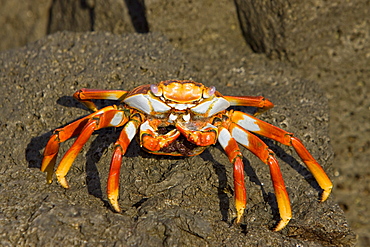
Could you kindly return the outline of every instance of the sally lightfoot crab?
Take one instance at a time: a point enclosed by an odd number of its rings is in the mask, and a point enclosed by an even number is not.
[[[65,177],[76,157],[93,132],[99,129],[109,127],[124,127],[115,145],[108,178],[107,191],[109,202],[115,211],[121,212],[118,202],[119,192],[119,181],[121,161],[132,139],[138,134],[139,143],[142,148],[150,153],[161,155],[182,156],[191,156],[199,154],[209,146],[219,142],[233,166],[235,204],[237,213],[236,222],[240,222],[246,206],[246,189],[244,183],[244,167],[238,143],[249,150],[269,166],[280,216],[274,230],[279,231],[287,225],[292,216],[290,202],[279,166],[272,150],[259,138],[254,133],[275,140],[285,145],[292,146],[315,178],[322,190],[320,201],[326,201],[332,189],[332,184],[326,173],[304,146],[300,140],[292,134],[243,112],[226,109],[230,106],[252,106],[258,109],[257,113],[263,112],[273,107],[272,103],[263,97],[241,96],[223,96],[213,87],[207,87],[200,83],[188,80],[169,80],[154,84],[140,86],[130,91],[118,90],[108,90],[80,89],[73,96],[93,111],[93,113],[54,131],[46,146],[42,163],[41,170],[47,173],[47,182],[51,183],[60,143],[77,136],[76,140],[62,158],[55,172],[58,182],[65,188],[70,187]],[[108,106],[100,109],[92,102],[96,99],[120,100],[120,105]]]

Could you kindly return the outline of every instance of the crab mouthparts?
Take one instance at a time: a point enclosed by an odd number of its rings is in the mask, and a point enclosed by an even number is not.
[[[154,152],[149,150],[146,150],[151,153],[167,155],[178,156],[194,156],[199,154],[203,152],[203,151],[207,148],[203,146],[199,146],[187,140],[187,139],[184,135],[180,135],[177,139],[172,142],[167,146],[162,148],[158,151]],[[176,129],[176,127],[172,125],[168,125],[170,126],[163,127],[159,127],[157,133],[161,135],[164,135],[174,129]]]

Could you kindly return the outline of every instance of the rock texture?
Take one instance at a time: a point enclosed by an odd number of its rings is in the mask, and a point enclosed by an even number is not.
[[[124,210],[122,214],[113,213],[108,205],[105,192],[107,175],[114,142],[119,133],[119,129],[108,129],[97,131],[77,158],[68,176],[72,188],[66,191],[56,183],[45,185],[45,177],[39,170],[43,149],[52,130],[89,113],[69,95],[81,87],[112,89],[117,88],[130,89],[142,84],[153,83],[170,78],[190,78],[214,86],[226,94],[253,95],[263,94],[276,103],[276,108],[263,116],[265,120],[293,132],[303,140],[312,153],[330,174],[332,157],[327,130],[328,121],[327,102],[314,82],[301,79],[289,70],[285,70],[278,63],[264,64],[264,57],[255,56],[238,68],[244,71],[230,76],[229,71],[233,71],[234,64],[224,63],[224,76],[210,77],[194,71],[183,55],[177,51],[160,35],[128,35],[120,36],[107,33],[93,33],[77,34],[64,32],[49,36],[23,48],[1,53],[1,67],[0,74],[2,91],[8,92],[1,100],[3,115],[1,122],[1,140],[5,140],[1,146],[2,161],[1,192],[2,224],[1,245],[26,245],[56,243],[62,245],[74,245],[91,244],[141,246],[232,246],[255,245],[284,246],[290,245],[313,246],[329,245],[346,246],[353,244],[354,235],[348,227],[342,211],[332,198],[321,204],[317,203],[318,192],[315,181],[291,149],[266,140],[279,157],[292,203],[294,218],[286,229],[277,233],[270,230],[276,219],[276,205],[267,167],[245,150],[246,173],[249,199],[247,211],[241,226],[232,225],[234,217],[232,167],[218,145],[211,147],[201,155],[188,158],[175,158],[150,155],[142,151],[136,143],[132,143],[124,160],[122,169],[120,203]],[[62,144],[61,153],[65,152],[72,143],[68,141]],[[104,105],[111,102],[99,102]],[[230,80],[234,85],[227,85]]]
[[[0,14],[1,39],[0,50],[19,47],[56,31],[107,31],[117,34],[156,32],[164,34],[173,46],[184,54],[187,63],[185,75],[205,83],[224,86],[223,91],[234,95],[237,89],[242,94],[265,94],[272,87],[276,87],[281,83],[272,83],[277,74],[291,79],[305,78],[309,86],[294,89],[303,91],[301,97],[305,95],[309,87],[320,87],[324,90],[317,102],[326,96],[329,100],[330,117],[329,122],[329,134],[334,151],[333,170],[334,189],[333,197],[344,211],[352,228],[358,235],[358,246],[368,246],[370,242],[369,202],[370,176],[367,167],[367,158],[370,154],[369,135],[370,128],[369,67],[369,25],[370,19],[368,2],[364,1],[288,1],[271,1],[267,3],[255,1],[230,0],[212,1],[187,1],[181,0],[159,1],[100,0],[76,1],[43,0],[32,3],[25,3],[19,0],[9,1],[0,0],[1,5]],[[16,113],[11,115],[13,121],[7,122],[9,111],[16,112],[21,110],[24,105],[13,104],[21,89],[16,87],[14,97],[1,99],[12,106],[2,109],[1,127],[17,123],[16,128],[23,128]],[[73,112],[67,120],[63,111],[56,118],[61,121],[51,127],[49,123],[42,128],[50,130],[65,123],[86,112],[82,111],[77,113]],[[79,85],[65,83],[66,88],[74,87],[61,95],[53,95],[61,101],[73,102],[69,96]],[[277,92],[272,95],[266,95],[274,101],[285,100],[288,93]],[[262,56],[253,54],[249,46],[256,52],[262,52],[273,60],[279,58],[282,62],[277,65]],[[299,97],[287,110],[303,107]],[[112,72],[112,77],[108,81],[123,80],[119,73]],[[44,94],[29,91],[29,95],[36,100]],[[8,70],[13,68],[0,65],[1,69]],[[258,74],[266,74],[263,80],[259,79]],[[7,91],[10,86],[1,82]],[[241,91],[239,85],[245,86],[245,91]],[[63,63],[63,58],[59,58],[57,63]],[[76,76],[66,72],[64,76]],[[31,116],[26,122],[34,122]],[[1,171],[5,171],[6,167],[0,166]],[[46,69],[41,73],[51,73]],[[31,78],[26,75],[25,82]],[[27,84],[25,88],[33,89]],[[263,84],[264,79],[269,83]],[[87,78],[94,78],[83,74]],[[42,150],[41,144],[38,153]]]
[[[242,29],[246,40],[255,51],[265,53],[272,58],[277,57],[287,61],[300,71],[302,76],[318,82],[329,99],[331,117],[330,124],[330,134],[335,155],[336,188],[334,191],[352,226],[359,235],[359,246],[368,246],[370,242],[370,217],[369,212],[370,174],[367,168],[368,158],[370,154],[370,99],[369,95],[370,85],[370,25],[369,2],[360,0],[347,2],[338,0],[328,2],[320,1],[253,1],[235,0]]]

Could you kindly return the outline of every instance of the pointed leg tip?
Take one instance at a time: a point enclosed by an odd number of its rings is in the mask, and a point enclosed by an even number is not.
[[[68,183],[65,177],[57,176],[58,181],[61,186],[66,189],[70,188]]]
[[[117,202],[113,204],[112,203],[111,201],[111,205],[115,212],[120,213],[121,213],[121,210],[118,204],[118,202]]]
[[[235,198],[235,203],[236,215],[235,224],[240,224],[242,217],[244,214],[244,213],[246,206],[246,200],[244,196],[246,194],[242,194],[243,199],[237,196],[237,198]]]
[[[108,199],[111,206],[115,212],[120,213],[121,213],[121,208],[119,206],[117,198],[112,198],[111,196],[111,199],[108,195]]]
[[[275,227],[274,226],[273,231],[279,231],[285,228],[289,222],[290,220],[290,218],[286,219],[282,219],[278,222],[277,223]]]
[[[46,177],[46,182],[47,184],[51,184],[52,182],[52,175],[54,175],[50,172],[47,172]]]
[[[242,209],[237,210],[237,216],[235,220],[235,224],[237,225],[241,224],[241,220],[244,213],[244,208]]]
[[[117,213],[121,213],[122,211],[118,205],[114,207],[114,209]]]
[[[328,198],[331,192],[331,187],[330,190],[324,190],[321,194],[319,201],[322,202],[326,201]]]

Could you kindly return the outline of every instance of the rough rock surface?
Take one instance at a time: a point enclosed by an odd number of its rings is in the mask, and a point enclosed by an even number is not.
[[[325,90],[325,96],[329,98],[330,116],[330,134],[335,155],[335,185],[334,194],[347,215],[350,224],[359,236],[358,246],[370,246],[370,172],[368,168],[368,158],[370,154],[370,58],[370,9],[369,2],[360,0],[352,1],[335,0],[331,1],[252,1],[236,0],[238,12],[242,29],[247,41],[255,51],[263,52],[272,57],[279,57],[286,60],[300,71],[303,77],[316,81]]]
[[[327,102],[321,91],[314,82],[302,79],[282,64],[267,61],[262,56],[251,54],[248,60],[240,59],[237,65],[226,60],[223,67],[214,74],[195,71],[192,65],[161,36],[156,34],[133,34],[120,36],[107,33],[72,33],[64,32],[46,37],[23,48],[0,53],[0,69],[1,91],[6,92],[0,100],[2,112],[0,132],[1,167],[0,188],[1,202],[0,223],[0,242],[2,246],[24,246],[56,244],[60,245],[155,246],[297,246],[348,246],[353,244],[355,235],[349,228],[342,211],[331,196],[326,203],[317,203],[318,192],[316,183],[292,149],[271,141],[265,140],[277,154],[291,199],[294,216],[288,227],[280,232],[274,232],[270,230],[276,220],[277,209],[267,166],[243,149],[249,201],[241,226],[232,225],[234,214],[232,168],[219,145],[213,146],[199,156],[187,158],[178,158],[150,155],[141,150],[134,141],[130,146],[122,165],[120,204],[124,211],[121,215],[113,212],[108,205],[105,191],[107,175],[114,142],[119,133],[119,129],[105,129],[96,132],[76,160],[68,176],[72,188],[66,191],[56,183],[49,185],[45,184],[45,176],[39,170],[43,149],[52,130],[87,114],[87,110],[70,96],[79,88],[130,89],[142,84],[153,83],[171,78],[190,79],[214,86],[226,95],[264,95],[275,103],[276,107],[262,116],[264,120],[293,132],[304,141],[307,147],[332,177],[333,154],[329,143]],[[61,146],[61,153],[65,152],[72,142],[68,141]],[[241,49],[240,56],[246,56]],[[104,105],[111,102],[99,102]]]
[[[207,81],[211,78],[218,84],[226,82],[232,89],[235,84],[231,79],[235,76],[247,83],[255,68],[250,73],[250,61],[260,60],[262,64],[271,63],[262,56],[255,56],[247,46],[253,47],[255,51],[264,51],[271,58],[287,58],[279,73],[289,73],[292,64],[302,77],[315,82],[324,90],[324,94],[329,100],[330,117],[329,122],[329,134],[334,152],[333,168],[334,174],[333,180],[334,184],[333,197],[344,211],[351,227],[358,235],[358,246],[370,246],[370,175],[368,167],[368,158],[370,154],[370,102],[369,91],[370,65],[369,2],[364,0],[348,1],[337,0],[329,1],[288,1],[267,1],[218,0],[189,1],[185,0],[133,0],[97,0],[91,1],[47,0],[28,2],[21,0],[0,0],[0,50],[19,47],[58,30],[84,31],[99,30],[119,34],[133,32],[159,32],[164,34],[173,46],[186,55],[186,60],[203,81]],[[256,5],[248,11],[259,11],[249,19],[256,30],[262,30],[266,33],[262,36],[254,33],[253,38],[257,44],[263,44],[265,49],[257,50],[245,34],[244,39],[241,30],[245,27],[245,3],[265,3],[263,7]],[[267,87],[257,93],[265,93]],[[261,73],[267,73],[262,68]]]

